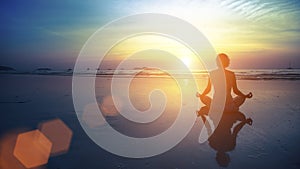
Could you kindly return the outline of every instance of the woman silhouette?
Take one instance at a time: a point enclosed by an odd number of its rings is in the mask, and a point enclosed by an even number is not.
[[[251,98],[253,93],[249,92],[248,94],[244,94],[238,89],[236,81],[236,77],[234,73],[234,72],[231,71],[226,69],[229,65],[230,64],[230,60],[228,56],[224,53],[220,53],[217,57],[217,61],[218,69],[214,71],[218,71],[222,69],[225,74],[226,84],[226,98],[225,107],[224,111],[227,112],[238,111],[240,106],[244,103],[246,98]],[[204,90],[202,94],[201,94],[197,92],[195,96],[199,97],[201,102],[208,106],[210,106],[212,99],[206,95],[211,91],[211,81],[209,78],[208,83],[206,89]],[[237,95],[234,99],[231,94],[231,90],[232,91]]]

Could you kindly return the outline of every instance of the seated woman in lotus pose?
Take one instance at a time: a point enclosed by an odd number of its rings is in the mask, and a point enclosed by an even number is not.
[[[226,85],[226,99],[224,112],[227,112],[238,111],[240,106],[244,103],[246,98],[251,98],[253,93],[249,92],[248,94],[244,94],[238,89],[236,81],[236,77],[234,73],[234,72],[231,71],[226,69],[229,65],[230,64],[230,60],[228,56],[226,54],[222,53],[220,55],[219,53],[217,57],[218,69],[214,71],[218,71],[222,69],[223,69],[224,73],[225,73]],[[197,92],[196,96],[200,98],[201,102],[203,102],[206,106],[210,106],[212,99],[206,95],[211,91],[211,81],[209,78],[207,86],[203,93],[201,94]],[[231,90],[232,91],[237,95],[234,99],[231,94]]]

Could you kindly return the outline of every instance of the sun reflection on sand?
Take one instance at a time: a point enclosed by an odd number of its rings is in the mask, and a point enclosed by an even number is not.
[[[131,82],[129,90],[129,93],[130,99],[132,103],[138,110],[143,111],[144,111],[150,108],[150,106],[149,97],[151,92],[157,90],[165,95],[165,97],[156,97],[152,104],[159,104],[164,102],[164,99],[166,99],[166,109],[170,109],[174,111],[175,115],[178,111],[178,109],[181,102],[181,92],[179,87],[175,80],[170,77],[166,77],[168,78],[134,78]]]
[[[160,107],[155,105],[165,104],[165,107],[157,118],[151,122],[143,124],[133,122],[122,115],[121,111],[129,111],[128,105],[124,104],[121,99],[117,97],[113,99],[109,92],[111,91],[112,77],[107,76],[104,78],[100,76],[96,78],[96,87],[95,92],[98,103],[87,104],[81,116],[82,119],[88,127],[95,129],[103,125],[110,125],[118,131],[126,135],[134,137],[148,137],[156,135],[168,129],[174,122],[178,116],[178,114],[183,106],[187,106],[191,100],[181,100],[181,90],[191,90],[190,93],[192,93],[191,98],[196,98],[193,94],[197,92],[191,89],[194,82],[197,84],[201,91],[206,84],[207,79],[202,78],[195,79],[182,77],[175,79],[166,71],[153,70],[159,75],[146,74],[150,71],[148,70],[145,72],[139,73],[132,77],[130,83],[128,91],[129,101],[133,106],[136,109],[141,113],[143,113],[152,108],[154,112],[161,111]],[[121,91],[127,86],[123,83],[118,83],[114,86]],[[100,109],[105,119],[100,118],[96,111]],[[178,83],[184,84],[181,87],[186,89],[181,89]],[[107,115],[113,117],[107,119]],[[121,79],[123,77],[116,77]]]

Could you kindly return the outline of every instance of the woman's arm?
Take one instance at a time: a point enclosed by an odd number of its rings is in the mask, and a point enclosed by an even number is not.
[[[233,91],[236,95],[244,97],[251,98],[252,97],[252,93],[250,92],[246,95],[244,94],[238,89],[236,81],[236,77],[234,73],[233,72],[232,83]]]
[[[241,92],[238,88],[237,86],[235,74],[233,72],[232,83],[233,91],[236,95],[245,97],[246,95]]]
[[[206,88],[201,95],[204,96],[208,94],[211,90],[211,82],[209,77],[207,87]]]

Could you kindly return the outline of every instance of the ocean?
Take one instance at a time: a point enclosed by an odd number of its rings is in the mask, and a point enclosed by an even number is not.
[[[82,71],[78,72],[74,72],[69,70],[67,71],[51,70],[52,69],[47,70],[28,72],[6,71],[0,71],[0,74],[25,74],[23,75],[30,74],[46,75],[69,76],[76,75],[87,76],[92,76],[96,74],[96,76],[114,76],[120,78],[127,78],[125,77],[132,78],[132,77],[139,78],[169,78],[174,75],[177,78],[188,78],[187,75],[191,72],[186,72],[179,70],[171,70],[163,71],[158,69],[152,68],[147,68],[145,69],[123,70],[109,70],[89,69]],[[238,80],[300,80],[300,69],[231,69],[235,73]],[[209,72],[200,70],[192,71],[193,77],[198,78],[207,78]]]

